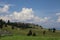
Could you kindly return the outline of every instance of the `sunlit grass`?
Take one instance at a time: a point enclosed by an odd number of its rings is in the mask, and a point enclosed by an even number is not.
[[[0,40],[60,40],[60,37],[52,37],[40,36],[25,36],[17,35],[13,35],[15,36],[11,36],[1,37]]]
[[[37,29],[33,28],[23,29],[19,28],[11,29],[11,26],[7,26],[9,27],[5,27],[1,30],[7,30],[13,34],[10,36],[8,36],[4,35],[6,36],[2,36],[1,35],[0,40],[60,40],[60,31],[56,31],[55,33],[47,31],[47,28],[46,31],[45,35],[43,35],[43,30],[44,30],[46,29],[35,28]],[[32,30],[33,34],[35,31],[36,35],[37,36],[27,36],[27,33],[30,31],[28,30]]]

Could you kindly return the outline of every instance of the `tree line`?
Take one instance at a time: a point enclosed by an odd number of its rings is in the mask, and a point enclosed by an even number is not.
[[[4,20],[0,19],[0,29],[4,28],[3,27],[4,24],[6,28],[8,24],[9,25],[13,27],[11,28],[14,29],[14,27],[25,29],[27,28],[31,28],[33,27],[29,25],[39,26],[40,25],[30,24],[32,23],[27,23],[15,22],[10,22],[10,21],[9,19],[6,23]],[[40,26],[41,28],[42,30],[42,26]]]

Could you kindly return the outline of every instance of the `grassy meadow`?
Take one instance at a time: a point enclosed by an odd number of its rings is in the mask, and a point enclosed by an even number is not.
[[[2,37],[0,40],[60,40],[60,38],[58,37],[52,37],[40,36],[25,36],[17,35],[13,35],[15,36],[10,36]]]
[[[25,29],[17,28],[13,29],[12,30],[10,26],[6,27],[5,26],[2,30],[2,31],[7,30],[9,31],[11,35],[7,35],[6,33],[5,35],[1,34],[4,35],[0,37],[0,40],[60,40],[60,31],[58,29],[54,34],[52,31],[48,31],[47,29],[41,29],[40,27],[31,28]],[[28,30],[32,30],[33,34],[35,31],[36,35],[37,36],[27,36],[27,33],[30,31]],[[46,31],[45,35],[43,35],[43,31],[45,30],[46,30]]]

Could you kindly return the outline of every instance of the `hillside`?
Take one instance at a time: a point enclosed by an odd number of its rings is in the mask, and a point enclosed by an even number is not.
[[[38,40],[36,39],[41,40],[39,39],[43,40],[46,39],[47,40],[49,39],[54,40],[52,39],[56,40],[55,39],[59,40],[60,38],[59,39],[60,35],[60,31],[56,30],[54,33],[53,31],[49,29],[45,29],[41,26],[34,24],[28,23],[24,23],[18,22],[20,23],[16,22],[10,22],[8,19],[8,22],[6,22],[2,20],[0,20],[0,34],[1,40],[11,40],[9,39],[14,40],[18,40],[16,39],[21,40],[19,39],[24,40],[31,40],[29,39],[34,40]],[[31,29],[32,34],[31,36],[27,36],[27,34],[28,34]],[[33,36],[34,32],[35,34],[35,36]],[[42,33],[45,31],[45,34]]]
[[[34,32],[39,30],[39,31],[43,29],[43,27],[36,24],[27,23],[15,22],[10,22],[9,19],[6,23],[5,21],[1,19],[0,22],[0,34],[23,34],[24,35],[25,34],[26,35],[30,29],[31,30]]]

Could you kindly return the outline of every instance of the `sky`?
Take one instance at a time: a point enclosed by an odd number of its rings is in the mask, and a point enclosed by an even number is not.
[[[41,25],[46,28],[51,28],[55,27],[56,28],[60,28],[60,0],[0,0],[0,19],[2,19],[6,21],[10,20],[12,22],[19,22],[32,23]]]

